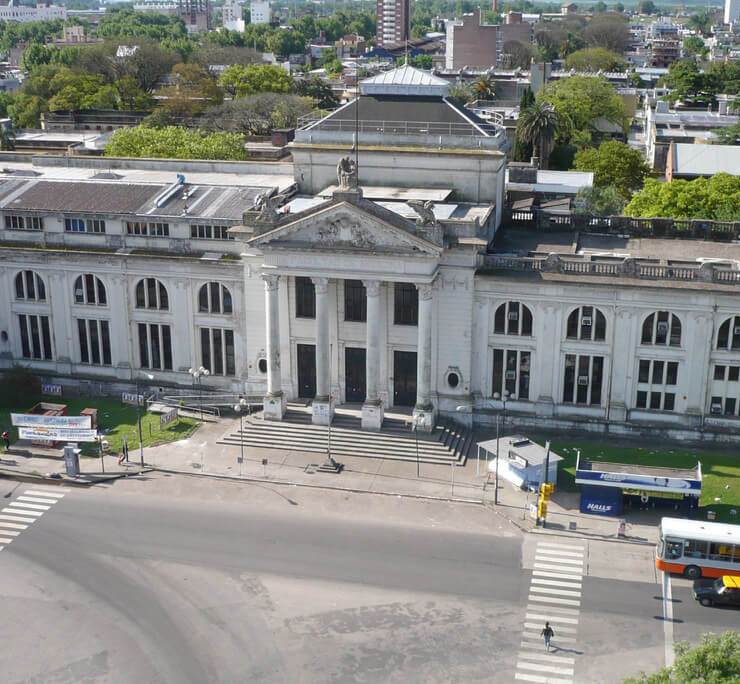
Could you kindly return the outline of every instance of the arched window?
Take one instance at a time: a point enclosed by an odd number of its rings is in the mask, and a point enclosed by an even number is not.
[[[230,291],[224,286],[217,282],[210,282],[203,285],[199,291],[198,304],[199,312],[204,313],[229,314],[233,314],[233,305]]]
[[[494,324],[494,333],[511,335],[532,336],[532,314],[529,308],[525,305],[518,302],[509,301],[503,304],[498,307],[495,313]]]
[[[719,350],[733,350],[740,349],[740,315],[736,315],[724,321],[719,328],[716,347]]]
[[[154,278],[147,278],[140,280],[136,287],[136,308],[141,309],[151,309],[168,310],[168,296],[166,288],[161,282]]]
[[[103,305],[107,304],[107,299],[105,286],[101,280],[92,274],[85,274],[79,276],[75,281],[73,291],[75,304],[98,305]]]
[[[658,311],[648,315],[644,322],[642,329],[641,344],[648,345],[660,345],[678,347],[681,343],[681,322],[677,316],[666,311]]]
[[[15,279],[15,290],[17,299],[33,301],[46,301],[46,294],[44,282],[40,275],[30,270],[26,270],[18,273]]]
[[[590,341],[604,341],[606,336],[606,319],[603,313],[597,308],[590,306],[583,306],[572,311],[568,317],[566,331],[566,338],[571,339]]]

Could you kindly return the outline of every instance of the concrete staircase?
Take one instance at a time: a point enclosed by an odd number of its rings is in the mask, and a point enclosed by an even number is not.
[[[388,459],[415,463],[417,459],[417,448],[415,436],[410,427],[401,419],[385,418],[382,431],[374,432],[361,430],[359,417],[336,414],[331,427],[331,452],[334,457],[347,456]],[[242,438],[245,446],[326,454],[327,444],[327,427],[312,425],[310,412],[289,408],[283,421],[263,421],[260,414],[245,418]],[[418,461],[429,464],[451,464],[464,465],[472,444],[472,433],[465,428],[451,422],[440,420],[432,434],[418,433]],[[224,437],[219,443],[240,446],[240,435],[238,430]]]

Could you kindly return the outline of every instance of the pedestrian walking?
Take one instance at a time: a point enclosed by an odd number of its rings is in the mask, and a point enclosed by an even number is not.
[[[549,622],[546,622],[544,627],[541,632],[541,634],[544,638],[544,643],[547,651],[550,652],[550,642],[553,635],[554,637],[554,632],[552,628],[549,624]]]
[[[10,436],[7,430],[2,432],[2,440],[6,451],[9,450],[10,446]]]

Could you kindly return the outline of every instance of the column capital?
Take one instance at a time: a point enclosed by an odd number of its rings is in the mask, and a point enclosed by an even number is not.
[[[423,284],[415,283],[416,287],[418,291],[419,299],[422,300],[428,300],[432,298],[433,287],[432,284]]]
[[[277,290],[279,281],[279,276],[275,274],[264,274],[264,272],[261,276],[265,284],[265,291],[272,291]]]
[[[366,290],[367,297],[377,297],[380,293],[380,289],[381,281],[377,280],[363,280],[362,282]]]
[[[324,277],[312,277],[312,281],[314,285],[316,294],[326,294],[328,291],[328,278]]]

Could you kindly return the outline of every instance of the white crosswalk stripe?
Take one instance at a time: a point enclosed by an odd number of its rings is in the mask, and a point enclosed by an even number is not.
[[[0,528],[18,529],[23,530],[27,529],[28,525],[24,524],[9,522],[4,521],[0,520]]]
[[[14,515],[0,514],[0,520],[5,520],[13,522],[28,523],[32,523],[36,519],[32,518],[23,517],[18,515]]]
[[[53,497],[57,500],[65,496],[65,492],[54,492],[50,490],[26,490],[23,494],[30,495],[34,495],[46,497]]]
[[[28,489],[2,509],[0,516],[0,551],[18,537],[43,515],[62,499],[71,489],[61,487],[52,489],[43,485],[35,485],[33,489]]]
[[[22,495],[17,498],[18,501],[22,501],[32,503],[49,504],[53,504],[57,502],[57,500],[53,498],[46,498],[26,496]]]
[[[22,510],[19,508],[14,508],[6,507],[1,510],[5,513],[13,513],[18,515],[29,516],[34,516],[38,517],[44,514],[41,512],[30,510]]]
[[[36,504],[16,501],[9,503],[9,506],[20,509],[36,510],[45,511],[49,510],[52,506],[46,505]]]
[[[582,592],[585,558],[585,547],[576,545],[545,541],[536,543],[531,581],[515,675],[515,680],[543,684],[572,684],[575,675],[576,657],[557,652],[557,644],[576,645]],[[552,641],[554,648],[547,652],[542,634],[545,622],[549,622],[554,634]]]

